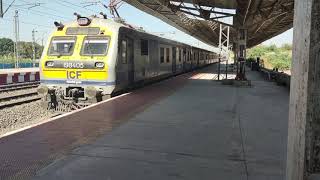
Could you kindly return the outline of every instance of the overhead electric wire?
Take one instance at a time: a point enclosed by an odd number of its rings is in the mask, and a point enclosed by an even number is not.
[[[41,8],[46,8],[44,9],[49,10],[60,13],[61,14],[62,14],[66,13],[52,8],[50,7],[45,6],[40,4],[39,6],[33,7],[34,8],[38,7]],[[24,0],[18,0],[26,3],[30,3]],[[58,16],[54,14],[53,16]],[[27,9],[30,10],[34,10],[32,9]],[[45,13],[47,12],[43,12],[41,13]],[[51,13],[46,13],[49,14]],[[63,17],[66,18],[68,17]],[[44,2],[43,4],[45,4]],[[61,15],[60,17],[62,17]]]
[[[58,15],[45,12],[37,10],[27,8],[19,6],[16,6],[16,9],[25,10],[34,12],[39,13],[45,15],[53,16],[61,18],[68,18],[66,17],[65,17]]]
[[[59,18],[60,18],[68,20],[66,17],[59,16],[50,14],[51,13],[47,13],[39,11],[30,11],[23,9],[16,8],[24,12],[30,13],[31,14],[40,15],[44,15],[48,17],[52,20],[58,20],[56,19]],[[57,18],[56,18],[54,17],[58,17]]]
[[[74,4],[70,2],[63,0],[58,0],[58,1],[67,3],[74,6],[88,10],[92,12],[97,13],[97,12],[91,9],[80,6],[81,5]]]
[[[40,8],[44,8],[52,11],[57,12],[61,14],[65,13],[66,12],[59,11],[55,9],[51,8],[50,8],[46,6],[45,6],[42,5],[38,7]],[[70,14],[70,18],[71,16],[73,14]]]
[[[21,21],[19,21],[20,23],[25,24],[32,25],[40,27],[49,28],[47,29],[52,29],[52,27],[50,26],[43,25],[29,22]],[[2,20],[14,22],[14,20],[12,19],[2,18]]]
[[[90,9],[82,7],[66,1],[56,0],[52,0],[54,1],[62,6],[67,7],[73,10],[76,10],[74,9],[76,8],[72,7],[73,6],[77,7],[82,9],[79,11],[87,13],[85,10],[90,10]],[[69,5],[65,5],[68,4],[69,4]],[[93,11],[92,9],[91,11]],[[70,5],[71,5],[73,5],[71,6]]]
[[[13,0],[9,5],[7,8],[2,14],[3,15],[8,11],[13,4],[14,4],[15,0]]]
[[[32,14],[39,15],[44,15],[50,17],[54,20],[57,20],[52,16],[65,19],[69,20],[71,20],[66,18],[68,17],[65,17],[49,13],[41,11],[30,9],[18,6],[19,7],[15,6],[16,8],[17,9],[21,11],[27,12]]]
[[[74,7],[69,6],[62,3],[56,0],[52,0],[54,1],[61,6],[70,8],[70,9],[74,10]],[[83,11],[82,10],[82,12],[83,12]]]

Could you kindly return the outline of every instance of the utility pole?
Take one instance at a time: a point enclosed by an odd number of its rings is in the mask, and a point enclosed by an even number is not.
[[[15,41],[15,49],[14,47],[15,55],[15,68],[19,68],[19,15],[17,9],[15,12],[14,21],[14,25]]]
[[[34,30],[36,29],[33,29],[32,32],[32,41],[33,55],[33,67],[35,67],[36,54],[35,39],[35,32],[38,32]]]
[[[3,4],[2,0],[0,0],[0,18],[3,18],[4,13],[3,10]]]

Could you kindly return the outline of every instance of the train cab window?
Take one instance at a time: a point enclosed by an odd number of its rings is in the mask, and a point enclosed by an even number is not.
[[[109,38],[104,36],[100,37],[101,36],[86,36],[84,40],[81,53],[83,55],[91,55],[89,56],[96,55],[106,55],[109,43]]]
[[[169,63],[170,61],[170,49],[168,48],[166,48],[166,62]]]
[[[141,55],[148,55],[148,40],[145,40],[141,39]]]
[[[165,57],[164,52],[164,48],[161,47],[160,50],[160,63],[164,63],[164,55]]]
[[[121,43],[121,61],[123,64],[127,64],[127,41],[126,40],[122,40]]]
[[[58,56],[65,55],[72,55],[74,48],[76,40],[76,37],[70,37],[72,36],[65,37],[61,36],[59,37],[53,37],[50,43],[49,49],[48,51],[48,55]]]

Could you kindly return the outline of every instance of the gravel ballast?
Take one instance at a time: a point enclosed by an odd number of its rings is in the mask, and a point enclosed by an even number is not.
[[[53,116],[55,114],[41,107],[41,100],[37,101],[33,102],[6,108],[0,110],[0,136],[8,132],[15,130],[34,124],[45,120]]]

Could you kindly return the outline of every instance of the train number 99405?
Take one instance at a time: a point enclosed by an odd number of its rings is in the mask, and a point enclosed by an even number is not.
[[[84,63],[76,62],[65,62],[63,65],[64,68],[76,68],[83,69],[84,67]]]

